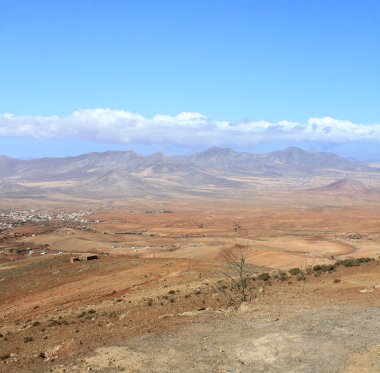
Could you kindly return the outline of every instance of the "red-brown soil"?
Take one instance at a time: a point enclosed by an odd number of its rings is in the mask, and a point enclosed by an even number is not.
[[[139,372],[193,371],[250,372],[255,365],[257,371],[374,372],[380,365],[376,335],[380,319],[380,265],[379,261],[350,268],[338,266],[334,272],[306,276],[304,281],[287,273],[287,280],[260,281],[256,275],[263,272],[275,273],[297,267],[303,270],[315,264],[333,264],[337,260],[356,257],[380,258],[379,206],[365,205],[319,204],[269,203],[264,206],[252,201],[197,201],[145,201],[131,204],[95,205],[96,210],[90,218],[99,222],[90,224],[56,221],[39,224],[27,224],[4,232],[0,250],[0,372],[82,372],[90,369],[100,372],[134,371]],[[229,248],[237,244],[248,249],[249,302],[240,306],[239,293],[231,290],[225,274],[226,266],[220,253],[220,248]],[[314,359],[313,349],[328,349],[321,338],[314,341],[311,335],[322,333],[326,319],[330,326],[339,324],[341,328],[323,337],[344,345],[340,352],[331,347],[336,359],[326,352],[319,365]],[[70,256],[82,252],[96,252],[100,257],[96,260],[70,263]],[[305,361],[297,368],[290,356]],[[240,330],[244,324],[251,333],[249,337]],[[166,351],[158,349],[160,339]],[[206,346],[199,338],[210,339]],[[172,212],[152,214],[152,210]],[[299,346],[310,346],[303,353]],[[22,249],[34,252],[15,252]],[[272,357],[271,348],[278,356]],[[366,315],[361,322],[359,314]],[[312,319],[313,328],[307,324]]]
[[[217,279],[222,277],[220,268],[207,262],[185,259],[133,259],[125,257],[105,257],[87,262],[69,263],[67,255],[57,257],[35,258],[14,262],[13,266],[2,267],[1,276],[2,302],[0,307],[1,327],[0,349],[4,358],[1,368],[9,372],[35,372],[48,371],[56,365],[63,366],[72,364],[72,360],[93,352],[97,348],[118,345],[135,337],[151,334],[158,335],[166,330],[181,328],[195,318],[207,321],[207,314],[218,315],[220,324],[226,322],[233,308],[229,308],[225,296],[216,289]],[[293,275],[286,281],[273,280],[270,284],[256,279],[251,287],[252,305],[263,305],[270,307],[266,312],[272,315],[282,313],[284,305],[297,307],[303,305],[309,309],[334,305],[358,306],[366,308],[380,307],[380,262],[351,268],[338,267],[336,272],[315,277],[311,275],[304,281],[298,281]],[[368,288],[368,292],[358,292]],[[222,311],[215,313],[210,309]],[[174,316],[183,314],[187,316]]]

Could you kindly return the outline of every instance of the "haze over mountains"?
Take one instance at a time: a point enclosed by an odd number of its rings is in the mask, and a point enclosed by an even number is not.
[[[318,188],[314,188],[313,191],[325,194],[334,194],[338,193],[342,195],[352,196],[360,194],[361,195],[368,195],[375,194],[376,190],[367,187],[362,183],[356,180],[351,179],[347,178],[343,178],[345,179],[340,179],[329,184]]]
[[[254,154],[238,152],[228,148],[213,147],[203,152],[185,156],[166,156],[160,153],[145,156],[129,151],[124,152],[112,151],[101,153],[89,153],[74,157],[58,158],[44,158],[32,160],[20,160],[7,157],[0,157],[0,170],[1,174],[0,193],[36,193],[44,191],[57,191],[70,194],[119,195],[141,195],[145,192],[156,193],[175,191],[193,191],[208,187],[233,189],[250,187],[246,180],[253,177],[270,178],[306,178],[321,175],[339,175],[344,178],[345,173],[366,172],[377,172],[364,163],[343,158],[332,153],[313,153],[294,147],[281,151],[270,152],[265,154]]]

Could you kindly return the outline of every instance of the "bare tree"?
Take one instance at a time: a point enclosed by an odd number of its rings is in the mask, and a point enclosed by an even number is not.
[[[247,265],[248,245],[244,246],[236,244],[232,247],[228,248],[224,248],[220,250],[220,254],[224,259],[228,266],[224,272],[224,275],[231,281],[232,287],[235,290],[240,294],[240,301],[243,302],[247,300],[248,296],[248,281],[249,279],[247,271]]]
[[[220,255],[225,261],[227,265],[223,273],[225,277],[229,279],[233,291],[238,292],[240,298],[240,302],[246,301],[249,295],[248,289],[249,281],[249,266],[247,262],[248,251],[248,233],[246,230],[247,240],[245,246],[237,243],[231,247],[225,247],[220,250]],[[236,234],[236,238],[240,237],[243,230],[244,230],[237,221],[233,221],[233,230]]]

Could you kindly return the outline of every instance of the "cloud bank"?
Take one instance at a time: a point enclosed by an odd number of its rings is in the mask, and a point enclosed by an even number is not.
[[[380,144],[380,124],[360,124],[345,120],[340,120],[327,117],[308,119],[306,123],[287,121],[281,121],[273,123],[265,121],[243,121],[235,123],[210,119],[200,113],[184,112],[175,116],[163,115],[158,115],[148,118],[138,114],[120,110],[104,109],[80,109],[67,116],[63,117],[55,116],[17,116],[7,113],[0,115],[0,137],[16,137],[42,139],[73,139],[118,144],[139,144],[143,146],[158,146],[169,148],[196,150],[213,146],[227,146],[236,149],[247,149],[268,143],[296,144],[309,143],[337,145],[351,143],[363,143]]]

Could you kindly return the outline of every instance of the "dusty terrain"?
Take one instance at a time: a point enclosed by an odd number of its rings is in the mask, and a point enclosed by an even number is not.
[[[219,277],[217,268],[210,268],[209,263],[188,260],[138,259],[103,257],[97,261],[69,264],[66,255],[54,258],[33,258],[2,269],[2,280],[1,331],[2,371],[7,372],[79,372],[90,370],[101,372],[133,371],[137,372],[206,371],[250,372],[253,366],[259,371],[377,372],[380,365],[379,337],[380,315],[380,263],[376,262],[350,268],[338,267],[335,272],[318,276],[310,275],[302,281],[291,275],[284,281],[274,279],[270,282],[257,279],[252,285],[250,302],[229,306],[223,293],[215,286]]]
[[[95,252],[116,255],[128,255],[141,258],[185,258],[212,261],[219,259],[219,249],[238,243],[248,247],[249,251],[248,261],[252,264],[274,268],[283,269],[297,266],[304,267],[318,263],[332,263],[336,260],[351,257],[380,256],[379,206],[315,206],[306,204],[299,207],[270,204],[265,207],[257,206],[254,201],[243,206],[236,203],[205,202],[201,204],[195,202],[191,205],[171,202],[163,204],[151,203],[147,206],[108,208],[96,209],[90,218],[98,222],[84,225],[78,224],[52,225],[44,229],[40,226],[23,226],[14,230],[22,236],[16,242],[28,247],[41,247],[47,243],[50,250],[57,252]],[[232,228],[237,222],[241,228],[238,234]]]
[[[359,197],[328,195],[322,199],[318,194],[266,194],[244,198],[240,195],[227,198],[155,199],[99,202],[95,200],[1,201],[3,210],[0,256],[0,372],[184,372],[284,372],[377,372],[380,368],[380,253],[380,212],[377,195]],[[242,303],[239,291],[231,288],[225,273],[231,270],[220,254],[220,248],[230,248],[238,245],[248,250],[246,271],[249,281],[247,301]],[[335,266],[335,261],[368,256],[377,260],[352,267]],[[70,257],[84,252],[98,253],[98,260],[70,263]],[[331,270],[312,270],[316,264],[332,265]],[[24,224],[12,223],[12,216],[19,220],[26,216]],[[288,273],[294,267],[299,268],[303,275]],[[268,273],[270,278],[260,277],[261,273]]]

